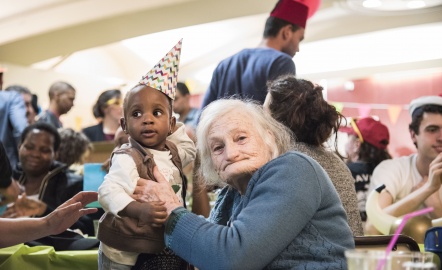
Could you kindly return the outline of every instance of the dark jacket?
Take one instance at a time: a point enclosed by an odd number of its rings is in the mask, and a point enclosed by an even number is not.
[[[144,253],[159,253],[165,248],[164,241],[164,227],[154,227],[150,224],[141,224],[139,220],[127,217],[117,217],[108,212],[100,219],[98,234],[98,239],[107,245],[117,249],[129,252]],[[134,160],[140,177],[146,179],[154,181],[153,170],[155,163],[152,154],[144,149],[144,148],[131,138],[129,138],[130,144],[125,144],[119,149],[114,151],[112,155],[117,154],[129,154]],[[172,142],[166,141],[166,147],[170,152],[172,156],[172,162],[179,170],[183,180],[182,191],[182,198],[185,203],[186,188],[187,186],[186,179],[182,170],[182,166],[177,147]]]
[[[92,126],[84,128],[82,131],[89,139],[91,142],[102,141],[106,141],[105,135],[103,131],[103,125],[104,124],[100,123],[99,124]]]
[[[38,199],[46,203],[47,207],[46,212],[41,216],[44,216],[50,213],[59,206],[79,192],[83,190],[83,178],[82,176],[69,171],[66,165],[55,160],[52,164],[48,173],[44,178],[41,183],[39,191]],[[79,229],[84,233],[90,235],[94,235],[93,220],[87,216],[83,216],[70,228],[75,229]],[[21,167],[20,162],[15,168],[14,173],[20,184],[24,185],[26,182],[26,176]]]
[[[3,145],[1,141],[0,142],[0,188],[6,188],[11,184],[11,180],[12,172],[9,160]]]

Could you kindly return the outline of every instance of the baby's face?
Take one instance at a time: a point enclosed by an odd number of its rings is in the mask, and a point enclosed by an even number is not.
[[[131,138],[135,140],[143,146],[149,148],[160,151],[164,150],[166,138],[173,129],[175,124],[174,118],[171,117],[170,101],[166,95],[155,89],[148,86],[140,86],[129,91],[124,113],[126,126],[125,127],[125,132],[129,134]]]

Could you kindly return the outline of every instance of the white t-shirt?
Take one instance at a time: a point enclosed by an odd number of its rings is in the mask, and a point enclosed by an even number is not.
[[[413,188],[423,180],[423,177],[418,172],[416,164],[417,154],[413,154],[411,155],[382,161],[374,170],[371,179],[370,188],[370,192],[376,188],[383,184],[386,186],[386,190],[390,193],[393,198],[393,202],[397,202],[411,193]]]

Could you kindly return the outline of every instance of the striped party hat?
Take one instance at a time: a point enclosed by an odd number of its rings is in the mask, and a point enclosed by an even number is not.
[[[139,83],[156,89],[162,92],[166,95],[173,100],[175,99],[177,80],[178,80],[178,74],[182,42],[182,38],[145,76],[143,76]]]

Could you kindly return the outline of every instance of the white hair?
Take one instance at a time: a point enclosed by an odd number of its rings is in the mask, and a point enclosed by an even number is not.
[[[242,115],[246,121],[251,121],[252,125],[263,140],[266,147],[271,154],[271,160],[288,151],[292,148],[292,139],[290,130],[285,126],[277,121],[268,113],[263,110],[262,106],[251,100],[227,99],[220,99],[211,103],[205,107],[201,114],[200,120],[198,124],[196,133],[197,137],[197,146],[201,160],[200,172],[203,177],[205,184],[209,186],[216,185],[224,185],[224,181],[221,180],[215,169],[211,156],[210,147],[208,143],[208,135],[213,124],[221,117],[230,114]]]

